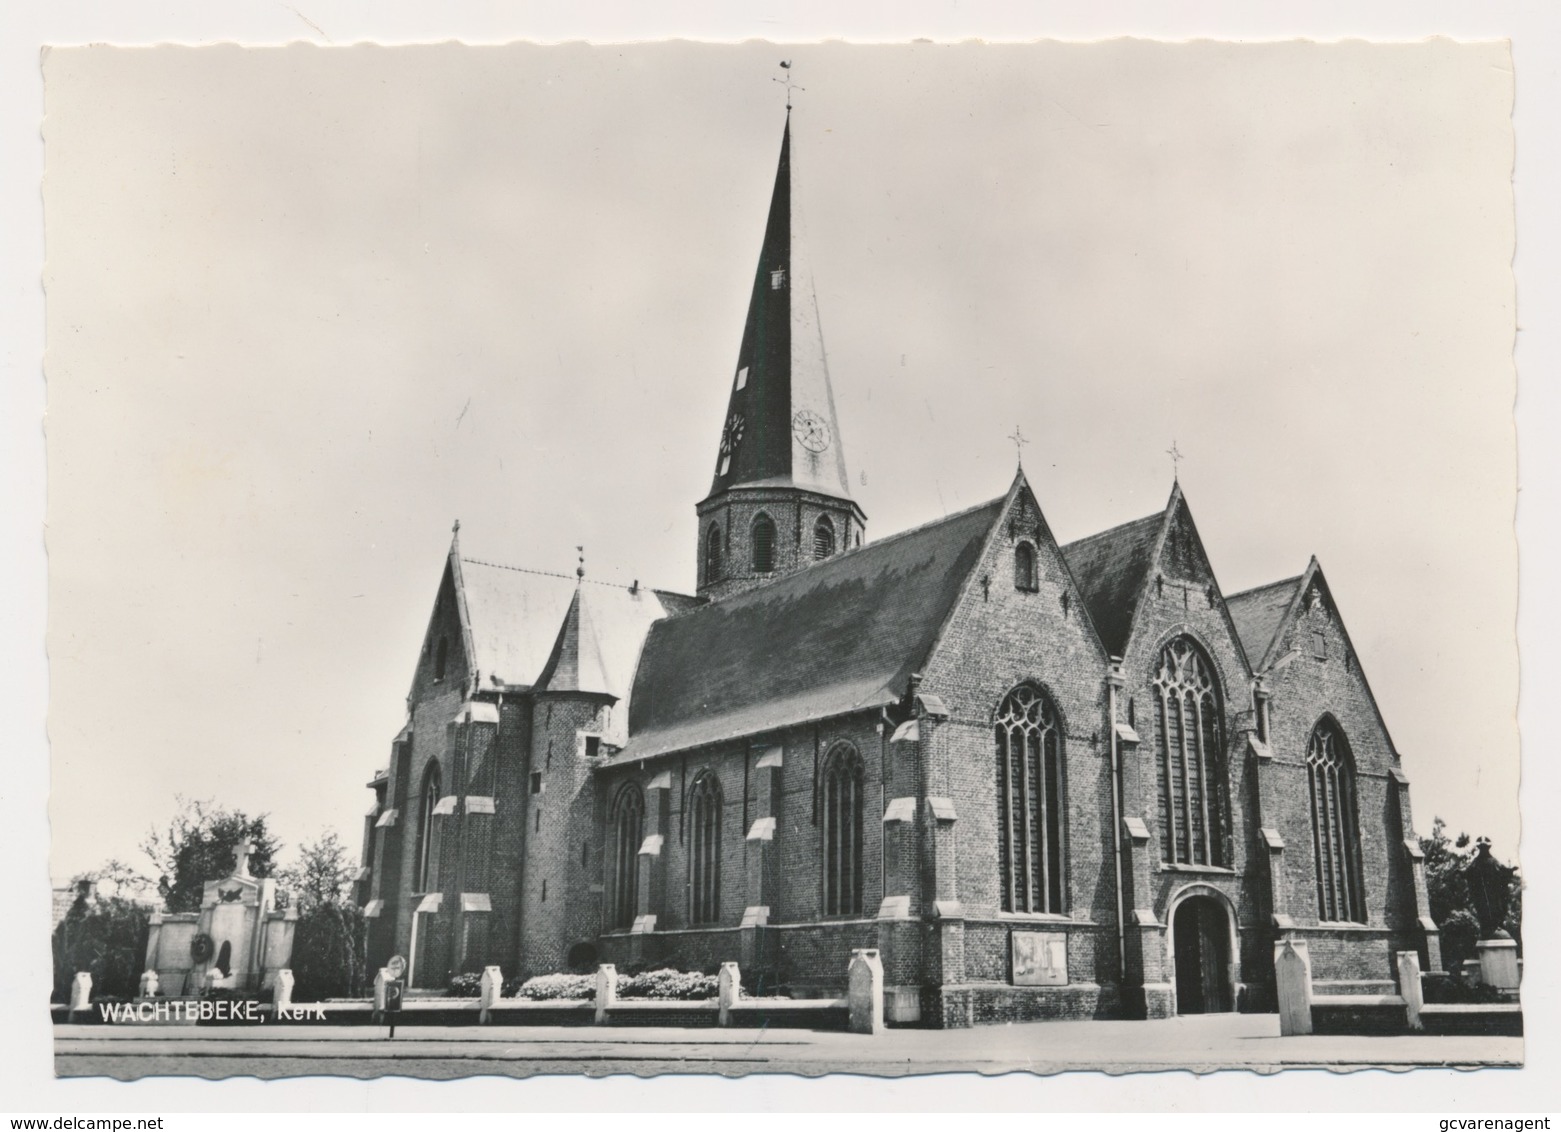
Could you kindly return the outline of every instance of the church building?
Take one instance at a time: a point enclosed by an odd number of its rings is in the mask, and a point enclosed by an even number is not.
[[[374,776],[357,893],[369,920],[370,967],[405,954],[413,987],[434,987],[490,964],[523,976],[633,962],[698,970],[737,960],[747,992],[812,994],[841,988],[852,948],[881,949],[890,1021],[950,1027],[1025,1019],[1137,1017],[1275,1009],[1274,948],[1281,939],[1307,940],[1318,993],[1390,993],[1394,951],[1417,950],[1430,969],[1441,966],[1404,770],[1320,564],[1239,595],[1222,592],[1179,484],[1157,513],[1060,545],[1023,470],[990,502],[875,541],[852,495],[805,250],[794,237],[789,119],[707,495],[697,502],[698,575],[691,594],[563,576],[464,557],[453,539],[387,768]]]

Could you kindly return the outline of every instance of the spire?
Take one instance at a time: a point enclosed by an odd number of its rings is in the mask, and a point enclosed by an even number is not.
[[[711,495],[742,485],[793,486],[846,500],[850,494],[811,274],[803,249],[801,220],[793,188],[789,107],[772,198],[715,464]]]

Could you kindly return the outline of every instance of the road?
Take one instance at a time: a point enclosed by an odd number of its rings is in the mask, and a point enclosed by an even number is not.
[[[1404,1035],[1280,1037],[1274,1015],[1226,1015],[1144,1022],[1089,1021],[1014,1024],[957,1031],[895,1030],[876,1037],[806,1030],[549,1027],[400,1027],[394,1040],[381,1028],[334,1026],[194,1027],[56,1026],[56,1073],[63,1077],[102,1076],[125,1080],[164,1075],[273,1078],[324,1074],[363,1078],[391,1075],[433,1079],[486,1075],[524,1077],[540,1074],[614,1075],[786,1073],[813,1076],[836,1072],[886,1076],[953,1071],[985,1073],[1029,1072],[1247,1069],[1268,1072],[1300,1067],[1369,1068],[1518,1066],[1523,1062],[1521,1038]]]

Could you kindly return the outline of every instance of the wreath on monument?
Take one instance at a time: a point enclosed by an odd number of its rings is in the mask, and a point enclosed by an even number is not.
[[[215,952],[215,944],[213,939],[208,933],[198,933],[191,938],[190,949],[190,955],[195,964],[205,964],[211,960]]]

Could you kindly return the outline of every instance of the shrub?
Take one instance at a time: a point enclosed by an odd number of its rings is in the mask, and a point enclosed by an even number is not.
[[[717,997],[719,980],[714,975],[663,968],[634,974],[618,973],[616,995],[621,998],[697,1001]],[[506,980],[501,993],[506,997],[519,997],[541,1001],[566,999],[595,1000],[595,975],[561,973],[538,976],[522,982],[517,979]]]
[[[594,999],[595,987],[595,977],[590,975],[552,974],[532,978],[519,985],[516,991],[516,996],[532,1000]]]
[[[617,990],[619,997],[691,1001],[716,997],[718,990],[717,976],[694,972],[682,972],[671,969],[660,969],[633,976],[619,976]]]
[[[92,975],[94,997],[109,996],[131,999],[138,994],[147,934],[149,908],[121,898],[79,898],[55,930],[53,936],[54,976],[54,1001],[68,1002],[72,980],[77,972],[86,971]]]
[[[329,997],[360,997],[367,993],[366,922],[356,906],[328,902],[307,908],[300,914],[295,930],[291,964],[295,979],[294,998],[298,1001],[320,1001]]]
[[[480,997],[482,974],[473,972],[454,975],[449,981],[448,988],[448,993],[451,997],[464,998]]]

